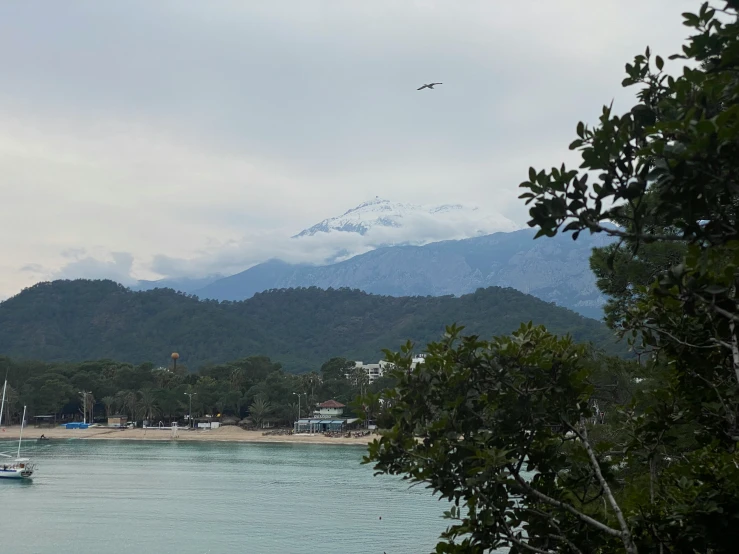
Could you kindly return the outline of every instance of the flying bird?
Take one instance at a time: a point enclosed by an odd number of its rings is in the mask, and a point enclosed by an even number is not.
[[[421,90],[426,88],[433,89],[435,85],[440,85],[444,83],[428,83],[430,84],[425,84],[416,90]]]

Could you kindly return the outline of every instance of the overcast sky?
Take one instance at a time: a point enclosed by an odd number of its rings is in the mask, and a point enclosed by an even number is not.
[[[573,159],[567,148],[579,120],[594,122],[603,105],[615,97],[617,107],[628,107],[632,92],[620,89],[624,64],[648,45],[665,57],[678,50],[688,31],[681,23],[680,12],[700,6],[693,0],[480,0],[278,0],[128,0],[124,2],[35,0],[0,4],[0,299],[40,280],[60,277],[157,278],[154,270],[176,272],[233,271],[285,249],[283,238],[376,196],[412,203],[474,203],[524,225],[527,213],[516,195],[530,165],[541,167]],[[430,80],[445,83],[432,91],[415,89]]]

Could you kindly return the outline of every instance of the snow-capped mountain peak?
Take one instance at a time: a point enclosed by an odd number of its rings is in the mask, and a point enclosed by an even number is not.
[[[351,232],[364,235],[373,227],[402,227],[397,220],[405,214],[415,211],[416,207],[409,204],[394,203],[388,200],[377,197],[376,198],[362,203],[339,216],[326,219],[299,233],[294,237],[312,236],[318,233],[327,233],[332,231]]]
[[[418,244],[432,240],[464,238],[500,231],[511,231],[519,228],[512,221],[496,213],[483,214],[478,207],[459,204],[433,205],[420,205],[393,202],[379,197],[362,203],[339,216],[326,219],[297,234],[293,238],[313,236],[323,233],[354,233],[360,235],[382,235],[384,244],[414,243]]]

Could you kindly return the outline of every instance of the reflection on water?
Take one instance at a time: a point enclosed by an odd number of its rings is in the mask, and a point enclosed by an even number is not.
[[[446,506],[421,487],[408,488],[407,484],[390,477],[374,477],[370,466],[359,465],[365,448],[353,446],[322,446],[318,445],[97,441],[71,440],[24,445],[24,454],[33,457],[38,466],[33,482],[0,481],[0,552],[22,554],[75,554],[90,548],[111,554],[186,553],[322,553],[367,553],[390,554],[431,552],[447,523],[440,517]]]

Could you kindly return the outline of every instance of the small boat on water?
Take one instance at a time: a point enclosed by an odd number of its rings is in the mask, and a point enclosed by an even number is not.
[[[23,416],[21,422],[21,428],[17,453],[15,457],[5,453],[0,453],[0,479],[30,479],[34,472],[35,466],[29,458],[20,458],[23,428],[25,422],[26,406],[24,406]],[[0,425],[2,425],[2,415],[4,407],[5,395],[7,384],[7,377],[3,389],[2,401],[0,404]]]
[[[16,457],[16,458],[0,462],[0,479],[30,479],[34,472],[34,465],[29,458]],[[0,453],[0,456],[7,456],[5,455]]]

